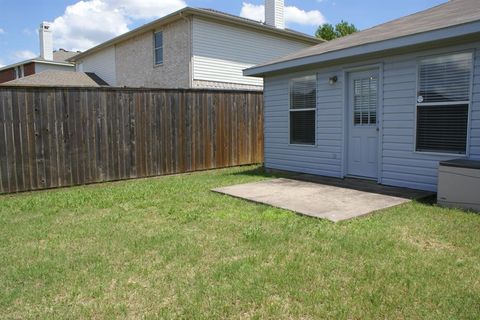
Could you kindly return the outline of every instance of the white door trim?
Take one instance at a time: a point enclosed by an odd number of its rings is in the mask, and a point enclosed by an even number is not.
[[[349,131],[349,123],[348,119],[349,113],[349,104],[348,106],[349,98],[349,82],[350,78],[349,74],[353,72],[372,70],[377,70],[379,75],[379,91],[377,116],[378,118],[378,164],[377,181],[380,185],[383,180],[383,134],[383,113],[384,105],[383,101],[384,95],[383,90],[384,92],[384,70],[383,63],[377,63],[375,64],[363,65],[345,68],[342,69],[343,87],[343,117],[342,121],[343,129],[343,145],[342,154],[341,173],[344,178],[348,176],[348,163]]]

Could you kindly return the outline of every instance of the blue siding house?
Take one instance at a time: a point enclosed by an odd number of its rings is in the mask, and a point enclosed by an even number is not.
[[[263,65],[256,66],[243,71],[246,76],[264,77],[265,166],[269,168],[343,178],[352,176],[373,179],[382,184],[433,191],[437,189],[438,166],[440,161],[461,158],[480,159],[480,0],[453,0],[439,6],[408,16],[338,39],[317,45]]]

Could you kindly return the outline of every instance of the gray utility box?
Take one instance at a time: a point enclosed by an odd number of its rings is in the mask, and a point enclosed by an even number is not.
[[[480,161],[467,160],[463,159],[453,160],[440,162],[439,169],[438,191],[437,200],[438,204],[447,207],[451,207],[475,210],[480,212]]]

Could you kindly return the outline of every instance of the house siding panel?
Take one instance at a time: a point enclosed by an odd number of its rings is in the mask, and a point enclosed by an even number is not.
[[[92,72],[96,74],[110,85],[115,87],[117,84],[116,78],[115,55],[115,47],[111,46],[96,53],[94,53],[86,57],[82,60],[77,62],[77,71],[84,72]]]
[[[470,136],[470,157],[476,159],[480,159],[480,43],[475,50],[474,73],[472,88],[472,96],[471,123]]]
[[[39,73],[47,70],[64,71],[75,71],[75,66],[71,66],[59,65],[44,63],[35,62],[35,66],[34,67],[35,73]]]
[[[298,74],[288,77],[267,78],[265,82],[265,118],[264,122],[265,138],[265,164],[267,168],[301,172],[313,174],[337,177],[341,177],[342,131],[342,107],[342,100],[341,91],[343,79],[340,77],[333,91],[328,82],[328,74],[333,70],[326,70],[318,74],[317,89],[317,106],[316,119],[317,127],[316,132],[317,144],[313,146],[290,145],[288,132],[289,122],[289,82],[291,78],[306,75]]]
[[[232,26],[194,17],[192,29],[193,39],[193,85],[197,87],[212,86],[218,86],[223,83],[223,88],[251,88],[262,88],[263,82],[262,78],[247,77],[243,76],[243,70],[252,66],[257,65],[311,46],[310,44],[270,35],[263,32]]]
[[[474,74],[473,79],[469,139],[469,158],[480,159],[480,43],[473,43],[468,45],[464,45],[394,56],[352,65],[341,65],[324,69],[315,70],[318,76],[317,109],[317,145],[308,147],[292,146],[288,144],[288,80],[299,75],[293,74],[265,78],[265,166],[271,168],[338,177],[345,175],[342,169],[344,146],[344,86],[343,71],[356,66],[375,64],[382,66],[383,72],[383,107],[381,129],[380,182],[384,184],[432,191],[436,191],[437,185],[438,166],[440,161],[458,158],[458,155],[427,154],[415,152],[415,123],[417,72],[417,62],[419,57],[474,49]],[[329,86],[328,79],[332,74],[339,77],[337,84]]]
[[[382,183],[390,185],[423,189],[436,192],[438,163],[441,161],[460,157],[456,155],[425,154],[415,152],[415,117],[417,73],[417,57],[427,56],[438,52],[423,52],[406,56],[397,56],[384,59],[384,85],[383,89],[384,95],[384,105],[382,171]],[[477,133],[475,128],[478,128],[472,120],[476,117],[476,113],[480,111],[479,98],[475,97],[476,92],[480,92],[478,87],[474,82],[473,87],[473,98],[471,106],[470,152],[470,158],[480,157],[479,149],[476,145],[476,137],[480,138],[480,132]],[[474,74],[480,74],[478,50],[475,50],[474,61]],[[464,49],[452,47],[443,51],[446,53]],[[479,44],[468,47],[478,48]]]

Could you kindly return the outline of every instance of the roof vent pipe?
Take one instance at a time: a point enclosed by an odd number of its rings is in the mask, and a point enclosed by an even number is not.
[[[265,0],[265,24],[281,29],[285,29],[284,14],[284,0]]]

